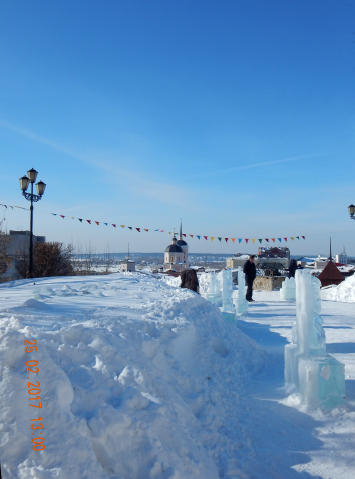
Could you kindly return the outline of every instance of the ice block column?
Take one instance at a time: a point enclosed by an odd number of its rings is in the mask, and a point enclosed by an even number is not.
[[[234,323],[236,314],[233,302],[233,286],[232,273],[230,269],[224,270],[222,272],[222,292],[223,302],[222,313],[225,318]]]
[[[282,286],[280,292],[280,300],[289,301],[295,301],[296,299],[296,283],[295,278],[290,277],[292,278],[287,278],[283,281]]]
[[[285,379],[287,384],[294,384],[299,390],[302,402],[312,409],[320,406],[330,408],[344,405],[345,393],[345,382],[344,365],[326,353],[325,333],[322,326],[323,320],[319,314],[321,306],[320,293],[320,281],[310,274],[309,270],[297,270],[296,275],[296,321],[292,331],[292,343],[285,346]]]
[[[222,296],[220,287],[220,283],[214,272],[210,275],[210,280],[208,290],[206,294],[206,299],[215,304],[218,306],[222,306]]]
[[[238,270],[238,291],[237,310],[237,314],[240,315],[246,313],[248,310],[248,306],[249,306],[248,302],[245,297],[246,293],[245,282],[245,275],[243,272],[241,267],[239,265]]]

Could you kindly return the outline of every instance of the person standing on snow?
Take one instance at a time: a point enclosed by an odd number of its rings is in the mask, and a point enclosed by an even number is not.
[[[256,267],[254,261],[255,256],[250,254],[249,258],[244,265],[243,270],[243,271],[245,275],[245,279],[247,286],[246,298],[248,302],[255,301],[252,299],[253,287],[253,281],[255,280],[256,276]]]
[[[291,259],[289,264],[288,273],[288,278],[295,277],[295,272],[297,268],[297,264],[295,259]]]
[[[186,270],[184,270],[181,274],[181,288],[187,288],[198,293],[199,293],[199,284],[196,270],[190,269]]]

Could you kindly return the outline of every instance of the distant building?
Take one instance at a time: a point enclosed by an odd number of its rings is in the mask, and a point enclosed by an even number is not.
[[[336,254],[335,261],[337,263],[344,264],[348,264],[348,262],[347,255],[345,251],[345,247],[343,247],[343,252],[337,255]]]
[[[2,236],[5,242],[6,246],[6,253],[11,261],[11,265],[7,267],[1,276],[4,279],[12,278],[13,280],[20,278],[20,275],[16,268],[16,264],[20,256],[27,253],[29,254],[30,240],[30,231],[22,231],[10,230],[9,234],[5,234]],[[40,236],[32,235],[33,242],[33,246],[37,243],[45,243],[45,236]]]
[[[182,237],[182,222],[180,225],[180,231],[179,240],[177,240],[175,233],[172,239],[172,243],[165,248],[164,255],[164,270],[174,270],[180,272],[191,267],[188,260],[188,245],[186,241]]]
[[[129,256],[129,243],[128,245],[128,252],[127,256],[124,260],[120,261],[120,272],[134,272],[136,271],[135,267],[136,263],[135,261],[130,259]]]
[[[332,261],[329,261],[325,268],[323,270],[319,275],[318,278],[321,282],[321,287],[332,285],[337,285],[341,283],[345,278],[339,270]]]
[[[285,258],[290,259],[290,251],[288,247],[266,246],[260,246],[257,254],[259,259],[262,258]]]
[[[288,268],[289,264],[289,259],[286,257],[266,257],[256,256],[254,260],[256,266],[259,264],[268,267],[284,268]],[[233,257],[227,258],[226,263],[226,267],[233,269],[238,268],[238,266],[243,266],[248,259],[250,255],[238,255]]]

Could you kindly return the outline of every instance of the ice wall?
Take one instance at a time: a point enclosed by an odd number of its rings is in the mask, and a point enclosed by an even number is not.
[[[325,333],[322,326],[323,320],[319,314],[321,309],[320,290],[320,281],[306,270],[296,270],[296,322],[292,329],[292,343],[285,346],[285,380],[287,384],[294,384],[298,388],[303,403],[312,409],[322,406],[328,408],[344,405],[345,396],[345,384],[344,365],[326,353]]]
[[[287,278],[283,281],[282,286],[280,292],[280,300],[285,301],[295,301],[296,299],[296,283],[295,278],[290,277],[292,278]]]
[[[247,312],[249,304],[245,297],[246,293],[245,282],[245,275],[243,272],[241,267],[239,265],[238,270],[238,298],[236,306],[237,310],[237,314],[243,314]]]
[[[222,294],[221,292],[220,283],[215,273],[213,271],[210,277],[210,281],[207,293],[206,294],[206,299],[215,304],[218,306],[222,306]]]

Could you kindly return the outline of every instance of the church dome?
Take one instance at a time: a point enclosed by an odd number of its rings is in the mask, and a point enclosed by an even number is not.
[[[171,244],[166,247],[165,252],[176,253],[183,253],[183,249],[177,244]]]
[[[187,242],[182,239],[180,239],[177,241],[177,245],[182,246],[188,246]]]

